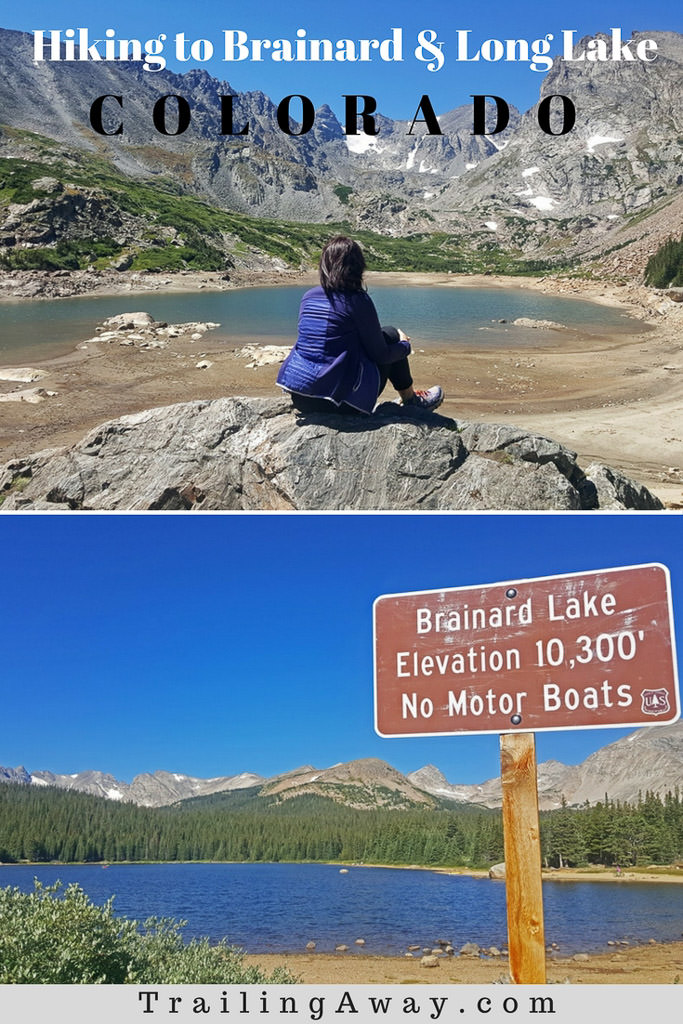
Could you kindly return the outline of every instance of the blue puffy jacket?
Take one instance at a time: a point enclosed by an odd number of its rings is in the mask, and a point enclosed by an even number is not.
[[[372,413],[380,391],[379,366],[395,362],[410,354],[410,343],[404,342],[388,343],[382,331],[374,304],[366,292],[327,292],[319,285],[305,293],[300,306],[297,341],[280,369],[276,382],[285,390],[312,397],[328,399],[338,406],[344,402],[365,413]]]

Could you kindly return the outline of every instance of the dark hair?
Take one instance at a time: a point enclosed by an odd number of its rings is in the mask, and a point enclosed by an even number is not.
[[[327,291],[350,292],[361,291],[363,287],[362,279],[366,266],[362,250],[356,241],[345,236],[335,236],[327,242],[322,251],[319,263],[319,274],[322,287]]]

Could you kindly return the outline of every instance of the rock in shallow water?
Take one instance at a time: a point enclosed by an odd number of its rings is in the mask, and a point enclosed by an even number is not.
[[[605,466],[593,465],[584,473],[576,463],[576,454],[550,439],[514,427],[457,421],[385,402],[371,417],[351,417],[330,413],[302,416],[293,411],[288,398],[250,398],[234,397],[177,404],[129,415],[100,425],[72,447],[45,451],[0,466],[0,498],[2,509],[191,510],[578,510],[604,508],[660,509],[664,506],[649,491]]]

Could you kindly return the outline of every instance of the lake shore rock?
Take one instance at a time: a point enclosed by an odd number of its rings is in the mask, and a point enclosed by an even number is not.
[[[621,953],[592,953],[586,960],[547,958],[547,975],[549,984],[677,984],[683,973],[683,942],[632,947]],[[347,957],[319,951],[315,955],[251,954],[244,959],[247,965],[259,965],[271,972],[276,966],[286,966],[303,984],[402,984],[419,983],[425,980],[419,957],[408,958],[404,955],[386,956],[364,954]],[[432,981],[442,984],[459,984],[482,985],[509,981],[505,965],[497,958],[455,956],[435,959],[438,968]]]
[[[581,468],[573,451],[546,437],[506,425],[461,421],[384,402],[371,417],[295,413],[288,398],[231,397],[181,403],[124,416],[100,425],[74,445],[11,460],[0,468],[0,496],[3,510],[77,509],[110,510],[522,510],[662,509],[662,503],[646,488],[600,463]]]

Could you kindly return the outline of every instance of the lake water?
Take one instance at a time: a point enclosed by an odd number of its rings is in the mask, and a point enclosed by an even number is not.
[[[318,951],[331,951],[342,942],[354,949],[355,939],[365,938],[364,952],[386,955],[404,953],[408,944],[431,946],[439,939],[451,940],[457,949],[469,940],[485,946],[506,944],[505,885],[488,879],[444,875],[428,871],[351,867],[346,875],[335,866],[315,864],[164,864],[146,865],[0,866],[0,886],[13,885],[30,892],[35,877],[45,884],[77,882],[99,904],[114,894],[116,913],[140,920],[153,915],[187,919],[186,937],[228,938],[229,942],[251,952],[300,952],[313,940]],[[683,887],[669,883],[634,883],[544,882],[545,940],[559,943],[561,953],[606,950],[607,940],[668,941],[680,939],[683,931]]]
[[[291,344],[296,337],[297,313],[304,286],[238,289],[224,292],[130,294],[111,297],[78,297],[50,300],[0,302],[0,364],[27,363],[71,351],[78,342],[95,336],[97,324],[116,313],[146,310],[156,319],[171,322],[212,321],[222,325],[210,335],[212,345],[219,341],[230,347],[259,339],[272,344]],[[570,298],[554,297],[519,288],[394,287],[381,285],[370,290],[383,323],[400,326],[412,337],[414,347],[435,345],[518,346],[538,345],[539,337],[537,330],[509,328],[509,322],[520,317],[550,320],[594,334],[642,330],[642,325],[612,308]],[[563,332],[543,332],[543,342],[562,344]]]

